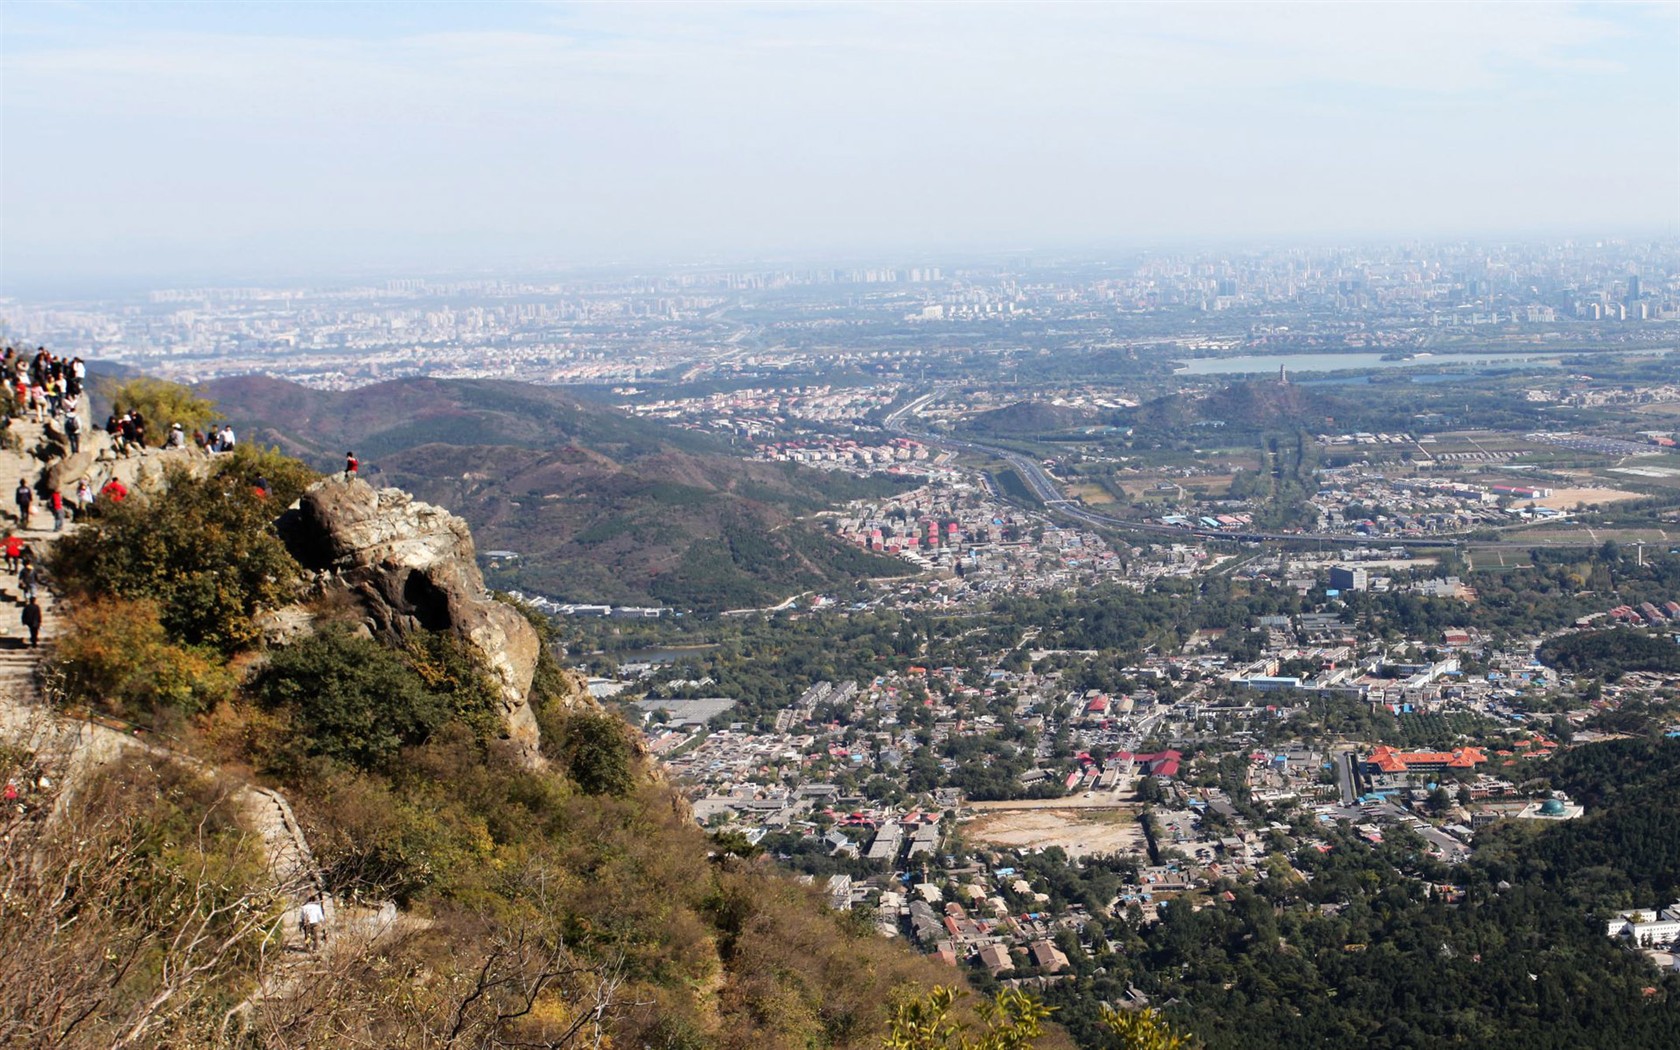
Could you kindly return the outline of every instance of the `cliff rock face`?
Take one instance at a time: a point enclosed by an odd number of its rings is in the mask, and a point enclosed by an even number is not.
[[[541,765],[539,729],[527,699],[542,644],[535,631],[518,611],[489,597],[476,562],[474,544],[466,522],[441,508],[417,501],[398,489],[375,490],[363,480],[333,478],[314,484],[280,522],[280,533],[294,557],[306,568],[319,573],[325,586],[342,586],[358,597],[373,632],[395,637],[417,629],[449,632],[476,648],[500,683],[506,735],[527,763]]]

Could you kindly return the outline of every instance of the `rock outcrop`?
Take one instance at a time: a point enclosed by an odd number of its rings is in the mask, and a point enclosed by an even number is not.
[[[500,684],[506,736],[528,764],[541,765],[539,729],[528,698],[542,644],[535,630],[516,609],[490,598],[477,565],[472,537],[465,521],[441,508],[420,502],[398,489],[376,490],[362,480],[333,478],[313,485],[279,523],[280,535],[298,562],[318,574],[324,586],[342,586],[359,600],[371,631],[391,638],[419,629],[450,632],[477,650]]]

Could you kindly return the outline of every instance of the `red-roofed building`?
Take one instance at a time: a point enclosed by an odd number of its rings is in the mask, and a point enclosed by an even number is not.
[[[1488,761],[1487,757],[1480,749],[1466,747],[1447,752],[1402,752],[1385,744],[1374,749],[1365,761],[1366,773],[1404,774],[1411,772],[1423,772],[1447,769],[1472,769],[1477,765]]]
[[[1160,752],[1144,754],[1121,751],[1111,755],[1111,760],[1123,762],[1129,761],[1137,763],[1141,774],[1172,777],[1177,775],[1182,754],[1174,749]]]

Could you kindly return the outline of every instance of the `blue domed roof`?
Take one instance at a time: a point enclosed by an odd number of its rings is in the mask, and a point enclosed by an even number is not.
[[[1565,810],[1563,802],[1555,797],[1544,802],[1540,809],[1540,814],[1548,816],[1557,816],[1563,814]]]

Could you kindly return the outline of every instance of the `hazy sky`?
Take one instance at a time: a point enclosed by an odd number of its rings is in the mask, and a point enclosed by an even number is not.
[[[782,255],[937,254],[942,250],[1255,239],[1306,240],[1544,232],[1671,234],[1680,226],[1680,4],[1597,6],[1451,3],[1266,5],[464,4],[33,4],[11,0],[0,11],[0,287],[51,277],[298,273]]]

